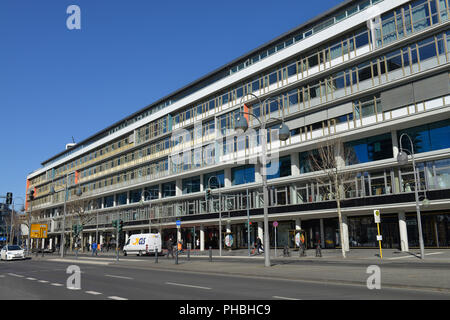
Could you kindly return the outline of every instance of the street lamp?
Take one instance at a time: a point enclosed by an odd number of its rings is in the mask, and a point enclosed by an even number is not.
[[[24,202],[25,202],[23,198],[21,197],[14,197],[12,200],[12,209],[11,214],[10,231],[10,243],[11,245],[14,244],[13,241],[13,231],[14,215],[14,211],[15,199],[21,199],[22,201],[22,206],[20,211],[24,212]]]
[[[264,250],[265,266],[270,268],[270,245],[269,234],[268,211],[268,203],[269,199],[268,195],[267,176],[267,158],[267,143],[266,122],[263,116],[262,119],[252,113],[240,111],[235,123],[235,129],[239,135],[243,133],[248,129],[248,124],[246,118],[241,115],[245,114],[250,115],[257,119],[261,127],[261,146],[262,144],[261,157],[262,179],[263,189],[264,215]],[[290,135],[289,127],[284,123],[283,119],[275,118],[282,121],[279,127],[279,140],[286,141]],[[273,98],[267,98],[262,104],[260,99],[255,95],[250,93],[250,95],[256,98],[259,102],[261,107],[264,108],[266,102]],[[240,106],[242,102],[245,96],[241,98]]]
[[[208,178],[208,189],[212,189],[210,187],[210,182],[211,178],[215,178],[218,184],[219,196],[219,256],[222,256],[222,227],[221,220],[222,206],[221,189],[221,185],[220,181],[217,176],[213,175],[212,176]]]
[[[421,259],[424,259],[424,246],[422,230],[421,217],[419,202],[418,185],[418,178],[416,175],[416,167],[414,153],[414,148],[413,143],[409,135],[404,132],[400,137],[399,141],[400,145],[400,151],[397,156],[397,160],[400,165],[406,165],[408,162],[408,153],[411,155],[412,159],[413,170],[415,186],[415,201],[417,217],[418,228],[419,238],[419,242],[421,255]],[[409,150],[402,148],[402,139],[405,135],[409,139],[411,150]],[[424,205],[427,205],[428,199],[425,198],[426,202],[424,202]]]

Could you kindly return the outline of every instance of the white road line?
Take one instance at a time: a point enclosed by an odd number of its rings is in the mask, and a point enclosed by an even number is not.
[[[114,296],[110,296],[107,298],[115,300],[128,300],[128,299],[120,297]]]
[[[101,295],[102,293],[97,292],[93,291],[85,291],[85,293],[95,295]]]
[[[133,280],[133,278],[122,276],[111,275],[105,274],[106,277],[110,277],[124,279]]]
[[[4,275],[0,275],[0,278],[4,278],[5,276]]]
[[[63,286],[63,284],[55,283],[51,283],[52,286]]]
[[[50,281],[42,280],[38,280],[38,282],[43,283],[47,283]]]
[[[409,256],[396,257],[392,258],[388,258],[388,260],[395,260],[407,258],[417,257],[414,255],[407,255]],[[428,253],[424,255],[430,255],[443,254],[443,252],[434,252],[432,253]]]
[[[176,283],[166,282],[166,284],[171,285],[187,287],[202,289],[208,290],[212,290],[212,288],[206,287],[197,286],[184,284],[180,284]]]
[[[8,273],[8,275],[16,277],[22,278],[25,276],[21,275],[20,275],[12,273]]]
[[[274,296],[272,297],[276,299],[291,300],[302,300],[300,299],[294,298],[284,297],[278,296]]]
[[[32,280],[33,281],[37,279],[30,277],[26,278],[28,280]]]
[[[111,262],[93,261],[87,261],[79,259],[62,259],[56,258],[58,259],[50,259],[47,261],[60,262],[78,264],[85,264],[102,265],[109,265],[110,263]]]

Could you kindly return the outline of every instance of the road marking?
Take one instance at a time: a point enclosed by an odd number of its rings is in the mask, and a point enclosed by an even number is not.
[[[78,264],[85,264],[104,265],[109,265],[110,263],[110,262],[92,261],[87,261],[79,259],[73,259],[75,260],[69,259],[51,259],[48,261],[58,262],[62,262]]]
[[[51,283],[52,286],[63,286],[63,284],[55,283]]]
[[[38,282],[43,283],[47,283],[50,281],[42,280],[38,280]]]
[[[133,278],[122,276],[111,275],[105,274],[106,277],[110,277],[124,279],[133,280]]]
[[[25,276],[21,275],[20,275],[12,273],[7,273],[11,276],[22,278]]]
[[[0,278],[4,278],[5,276],[4,275],[0,275]]]
[[[128,300],[128,299],[120,297],[114,296],[110,296],[107,298],[115,300]]]
[[[180,284],[176,283],[166,282],[166,284],[171,285],[187,287],[196,288],[201,289],[210,290],[213,288],[205,287],[197,286],[184,284]]]
[[[278,296],[274,296],[272,297],[276,299],[291,300],[302,300],[300,299],[294,298],[284,297]]]
[[[392,258],[388,258],[388,260],[396,260],[400,259],[409,258],[416,257],[417,259],[417,256],[413,255],[407,255],[409,256],[396,257]],[[434,252],[432,253],[428,253],[424,255],[430,255],[443,254],[443,252]]]
[[[85,291],[85,293],[95,295],[101,295],[102,293],[97,292],[93,291]]]
[[[33,281],[37,279],[30,277],[26,278],[28,280],[32,280]]]

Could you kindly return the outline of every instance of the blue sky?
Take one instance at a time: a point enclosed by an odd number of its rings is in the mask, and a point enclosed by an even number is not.
[[[104,0],[1,0],[0,8],[0,196],[11,190],[15,196],[25,197],[26,175],[39,168],[41,162],[60,152],[73,137],[80,141],[136,111],[225,64],[338,4],[341,0],[322,0],[318,1],[290,0],[265,1],[247,0],[208,1]],[[66,26],[67,7],[74,4],[81,8],[81,30],[68,30]]]

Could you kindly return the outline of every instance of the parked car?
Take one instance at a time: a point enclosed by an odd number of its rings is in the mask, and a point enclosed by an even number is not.
[[[21,259],[25,259],[24,249],[17,245],[5,245],[0,252],[0,256],[1,260],[8,260]]]

